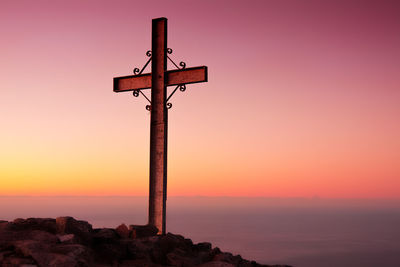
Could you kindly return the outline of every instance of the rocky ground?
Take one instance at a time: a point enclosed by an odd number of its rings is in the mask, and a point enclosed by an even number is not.
[[[268,266],[259,264],[255,262],[242,259],[240,255],[235,256],[230,253],[221,252],[219,248],[212,248],[211,243],[203,243],[195,244],[189,239],[169,233],[165,235],[156,235],[157,228],[149,226],[138,226],[132,225],[127,227],[124,223],[115,229],[104,228],[94,229],[87,221],[78,221],[71,217],[60,217],[56,219],[41,218],[17,219],[11,222],[0,221],[0,266],[6,267],[11,266],[19,266],[32,267],[36,266],[47,267],[58,267],[91,266],[95,267],[108,266],[150,266],[200,266],[204,267],[257,266]]]

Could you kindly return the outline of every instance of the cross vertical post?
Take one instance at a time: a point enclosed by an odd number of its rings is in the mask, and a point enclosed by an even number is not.
[[[207,66],[202,66],[187,68],[185,62],[180,62],[179,66],[167,55],[172,53],[172,49],[167,47],[167,18],[158,18],[152,20],[152,50],[147,51],[146,55],[150,58],[141,70],[134,68],[134,75],[114,77],[113,82],[113,92],[122,92],[133,91],[133,96],[139,96],[140,93],[151,103],[145,107],[150,111],[151,120],[150,125],[150,168],[149,199],[149,215],[148,224],[158,227],[158,234],[166,234],[166,211],[167,189],[167,141],[168,119],[168,110],[173,105],[168,101],[171,97],[178,89],[182,92],[186,90],[186,84],[200,83],[208,81],[208,70]],[[152,73],[148,73],[142,74],[143,70],[147,67],[151,60]],[[177,69],[171,70],[167,70],[167,60],[170,60]],[[167,95],[167,86],[177,86],[168,97]],[[151,88],[151,101],[142,91]]]
[[[166,87],[167,53],[167,18],[157,18],[152,21],[152,67],[151,84],[152,88],[151,93],[151,100],[150,151],[150,173],[149,196],[149,224],[155,226],[159,229],[159,233],[165,234],[166,226],[166,206],[167,174],[167,121],[168,113],[166,103],[167,92]]]

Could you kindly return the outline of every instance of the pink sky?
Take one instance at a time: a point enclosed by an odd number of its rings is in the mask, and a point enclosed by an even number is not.
[[[145,52],[151,48],[151,18],[168,17],[168,46],[175,50],[171,57],[176,61],[185,61],[188,67],[206,65],[209,69],[209,83],[189,85],[185,93],[179,92],[172,97],[173,108],[169,112],[169,137],[168,194],[173,195],[209,195],[295,197],[299,196],[389,198],[400,198],[400,4],[394,1],[235,1],[2,1],[0,5],[0,79],[1,83],[0,98],[0,195],[26,194],[33,195],[148,195],[149,113],[145,109],[146,101],[126,93],[115,94],[112,90],[112,77],[132,74],[133,67],[142,67],[147,59]]]

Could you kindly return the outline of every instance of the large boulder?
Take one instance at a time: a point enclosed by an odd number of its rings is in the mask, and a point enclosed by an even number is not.
[[[157,244],[158,250],[159,250],[163,253],[167,254],[167,253],[172,251],[176,248],[179,248],[185,251],[191,252],[193,248],[193,244],[191,240],[190,239],[186,239],[182,236],[180,235],[176,235],[169,233],[165,234],[167,235],[160,236],[158,241]]]
[[[72,217],[60,217],[56,218],[56,228],[57,234],[74,234],[78,239],[80,243],[85,244],[90,244],[92,240],[92,225],[85,221],[76,220]]]
[[[78,241],[74,234],[58,234],[57,237],[61,243],[68,244],[77,243]]]
[[[129,238],[131,234],[130,232],[131,232],[125,224],[122,224],[120,225],[115,229],[117,234],[122,238]]]
[[[32,230],[38,230],[45,231],[51,233],[56,233],[56,221],[55,219],[47,218],[32,218],[24,219],[18,218],[11,222],[4,222],[4,221],[0,223],[0,230],[11,231],[23,231],[27,229]]]
[[[130,224],[129,229],[133,238],[142,238],[146,237],[153,236],[157,235],[158,231],[158,229],[156,226],[152,225],[131,225]]]
[[[209,251],[213,248],[212,247],[211,243],[207,242],[203,242],[193,245],[193,248],[199,251]]]

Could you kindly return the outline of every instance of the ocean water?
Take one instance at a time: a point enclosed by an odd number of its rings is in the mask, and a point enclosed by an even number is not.
[[[352,200],[311,198],[313,199],[247,198],[213,197],[169,197],[167,205],[167,230],[172,233],[181,234],[195,242],[208,241],[222,250],[238,254],[245,258],[267,264],[288,264],[300,267],[362,267],[377,266],[400,267],[400,200]],[[0,220],[12,220],[16,218],[72,216],[78,219],[89,221],[94,227],[115,227],[122,223],[129,224],[145,224],[147,220],[147,197],[16,197],[2,196],[0,200]]]

